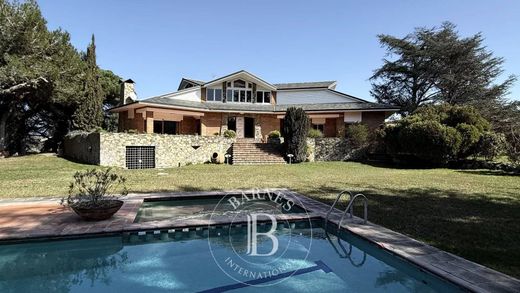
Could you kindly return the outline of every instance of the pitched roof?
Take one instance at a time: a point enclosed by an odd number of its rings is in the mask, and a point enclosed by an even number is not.
[[[276,88],[275,86],[268,82],[253,74],[249,72],[244,70],[240,70],[240,71],[235,72],[222,77],[220,77],[210,81],[204,83],[204,86],[215,84],[218,82],[223,81],[236,76],[237,77],[243,77],[245,76],[251,79],[256,80],[256,83],[261,84],[261,85],[270,89],[275,90]]]
[[[183,78],[183,79],[198,85],[202,85],[206,82],[202,81],[193,79],[186,78]]]
[[[238,103],[200,102],[175,99],[166,96],[159,96],[140,101],[140,102],[161,105],[178,107],[204,110],[209,111],[224,111],[247,112],[285,112],[290,107],[295,107],[302,108],[307,111],[338,111],[361,110],[397,110],[394,106],[387,105],[369,102],[357,102],[335,103],[303,104],[288,104],[282,105],[260,104]]]
[[[347,102],[345,103],[330,103],[308,104],[294,104],[276,105],[276,111],[286,111],[290,107],[294,107],[301,108],[306,111],[316,111],[355,110],[397,110],[396,107],[388,105],[369,102]]]
[[[286,83],[282,83],[274,84],[278,90],[291,89],[299,89],[320,88],[334,88],[336,83],[336,81],[319,81],[315,82],[308,82]]]

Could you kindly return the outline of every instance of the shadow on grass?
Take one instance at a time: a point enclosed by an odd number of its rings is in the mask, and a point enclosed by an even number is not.
[[[496,170],[458,170],[455,172],[469,174],[474,175],[478,175],[505,176],[516,177],[520,177],[520,173],[504,172],[506,171]]]
[[[489,195],[480,193],[462,194],[454,191],[429,188],[413,188],[409,189],[387,188],[382,188],[374,186],[366,186],[362,188],[354,188],[353,192],[361,192],[369,198],[368,216],[369,220],[385,227],[424,241],[439,248],[514,276],[518,278],[520,273],[520,200],[515,200],[519,195],[512,192],[505,194],[511,197],[493,198]],[[332,203],[340,189],[323,186],[301,192],[328,204]],[[355,214],[362,215],[361,202],[356,204]],[[345,209],[347,202],[347,198],[338,206]]]

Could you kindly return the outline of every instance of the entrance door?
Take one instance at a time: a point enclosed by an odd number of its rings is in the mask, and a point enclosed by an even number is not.
[[[255,138],[255,127],[254,118],[250,117],[244,117],[244,137],[247,138]]]

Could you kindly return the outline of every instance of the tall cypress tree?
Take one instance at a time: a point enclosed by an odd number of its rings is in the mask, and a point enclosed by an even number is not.
[[[292,154],[294,157],[292,161],[296,163],[305,161],[307,156],[307,137],[310,123],[309,118],[305,112],[302,108],[291,107],[287,109],[284,119],[284,141],[286,154]]]
[[[95,40],[94,34],[92,36],[92,40],[87,49],[85,60],[86,65],[84,86],[83,93],[83,98],[80,102],[74,115],[73,124],[74,129],[78,130],[91,131],[101,127],[103,122],[103,102],[104,96],[101,84],[99,79],[100,77],[100,71],[96,63]]]

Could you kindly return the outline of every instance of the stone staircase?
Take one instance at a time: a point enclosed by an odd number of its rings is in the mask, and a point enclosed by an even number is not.
[[[277,144],[264,143],[260,143],[247,141],[238,141],[232,144],[232,163],[235,165],[254,165],[277,164],[284,164],[286,163],[280,150],[281,146]]]

